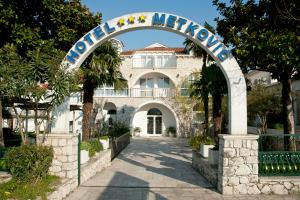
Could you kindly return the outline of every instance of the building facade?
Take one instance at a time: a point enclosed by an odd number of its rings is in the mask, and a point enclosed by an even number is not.
[[[272,79],[271,74],[270,72],[255,70],[253,70],[246,74],[245,77],[250,83],[250,85],[254,85],[255,84],[260,83],[264,84],[269,87],[275,86],[281,83],[274,79]],[[291,89],[292,89],[293,105],[294,117],[296,128],[296,132],[299,132],[300,128],[300,80],[293,80],[292,82]]]
[[[95,90],[94,97],[94,105],[100,109],[95,117],[96,121],[102,118],[109,123],[115,122],[127,124],[133,130],[140,130],[139,134],[142,136],[161,136],[167,128],[172,127],[178,129],[179,124],[177,115],[170,104],[171,99],[178,95],[187,95],[187,89],[184,83],[190,80],[193,73],[201,71],[202,60],[193,56],[192,52],[188,52],[183,48],[170,48],[160,44],[156,43],[141,49],[126,51],[122,51],[122,43],[116,40],[114,40],[118,47],[123,60],[120,69],[124,78],[127,80],[128,84],[126,88],[116,91],[113,86],[104,86]],[[68,120],[70,124],[64,124],[54,120],[52,127],[52,132],[81,132],[82,126],[82,113],[80,109],[73,109],[81,106],[81,97],[80,93],[75,93],[52,115],[60,117],[58,119]],[[69,108],[69,112],[64,111]],[[181,133],[177,132],[178,136]]]

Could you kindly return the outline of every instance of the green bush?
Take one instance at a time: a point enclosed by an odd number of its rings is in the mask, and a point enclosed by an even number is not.
[[[167,128],[166,127],[165,133],[166,131],[166,136],[175,135],[176,137],[176,128],[171,126]]]
[[[31,145],[23,145],[23,146],[11,148],[5,155],[5,163],[7,168],[16,179],[21,180],[37,180],[47,176],[50,167],[52,162],[53,156],[53,151],[52,147],[41,146]]]
[[[109,140],[109,136],[105,135],[104,136],[100,136],[99,139],[104,140]]]
[[[109,129],[109,134],[107,135],[114,137],[119,137],[124,134],[129,132],[130,130],[127,124],[126,124],[122,122],[113,122],[110,128]]]
[[[89,157],[95,156],[96,152],[101,152],[99,151],[103,150],[103,146],[102,145],[98,139],[93,139],[89,141],[85,141],[81,142],[80,149],[83,150],[87,150],[89,153]]]
[[[80,150],[84,150],[89,151],[90,147],[90,143],[85,141],[82,141],[80,144]]]
[[[90,140],[89,143],[91,144],[91,148],[96,152],[101,152],[99,151],[103,150],[103,147],[101,143],[98,139],[92,139],[94,140]]]
[[[6,163],[4,159],[0,159],[0,171],[6,171],[7,170]]]
[[[213,140],[210,137],[201,135],[199,136],[195,136],[191,138],[190,139],[189,143],[193,150],[198,150],[200,149],[200,145],[203,144],[207,145],[211,145],[213,144]]]

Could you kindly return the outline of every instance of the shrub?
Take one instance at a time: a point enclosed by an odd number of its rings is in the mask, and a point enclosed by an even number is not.
[[[80,144],[80,150],[84,150],[89,151],[90,147],[90,143],[86,141],[82,141]]]
[[[113,122],[109,130],[109,135],[113,137],[118,137],[124,134],[129,132],[130,130],[127,124],[126,124],[122,122]]]
[[[193,150],[198,150],[200,149],[200,145],[202,144],[211,145],[213,144],[213,140],[210,137],[201,135],[199,136],[195,136],[190,139],[189,143]]]
[[[99,139],[104,140],[109,140],[109,136],[105,135],[104,136],[100,136]]]
[[[176,128],[171,126],[167,128],[166,127],[165,134],[167,136],[171,136],[169,135],[173,136],[176,136]]]
[[[6,171],[7,170],[6,163],[4,159],[0,159],[0,171]]]
[[[95,153],[100,151],[103,150],[103,147],[99,140],[93,139],[89,141],[85,141],[81,142],[80,149],[83,150],[87,150],[89,153],[89,157],[91,157],[95,155]]]
[[[41,146],[31,145],[22,145],[24,146],[16,147],[12,148],[5,154],[6,166],[13,176],[19,180],[37,180],[42,178],[46,176],[51,165],[53,157],[53,151],[52,147]]]
[[[101,152],[99,151],[103,150],[103,147],[101,143],[98,139],[92,139],[94,140],[90,140],[89,143],[91,144],[91,148],[96,152]]]

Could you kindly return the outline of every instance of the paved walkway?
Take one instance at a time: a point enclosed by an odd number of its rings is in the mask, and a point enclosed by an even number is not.
[[[214,200],[229,199],[227,200],[239,199],[244,200],[249,199],[254,200],[258,199],[277,200],[300,199],[300,196],[245,196],[222,196],[200,175],[191,167],[191,151],[187,146],[186,141],[182,139],[166,138],[140,138],[136,139],[132,139],[131,144],[112,162],[112,166],[108,168],[80,186],[78,189],[69,196],[68,200],[168,200],[174,200],[178,199],[187,200]]]

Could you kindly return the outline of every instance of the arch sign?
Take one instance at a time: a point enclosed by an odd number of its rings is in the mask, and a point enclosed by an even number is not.
[[[74,46],[70,49],[63,62],[62,65],[67,67],[68,70],[76,70],[88,56],[91,53],[99,46],[106,41],[123,33],[136,30],[149,29],[154,29],[172,32],[183,36],[191,40],[202,47],[216,62],[221,69],[227,81],[228,89],[229,133],[232,134],[247,134],[247,115],[246,92],[246,86],[244,77],[237,62],[226,47],[215,35],[199,24],[188,19],[173,14],[153,12],[144,12],[140,13],[134,13],[118,17],[108,21],[103,24],[97,26],[86,34],[74,44]]]

